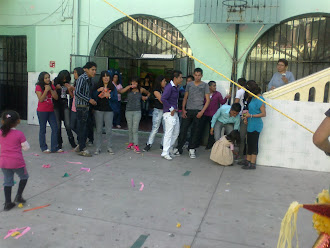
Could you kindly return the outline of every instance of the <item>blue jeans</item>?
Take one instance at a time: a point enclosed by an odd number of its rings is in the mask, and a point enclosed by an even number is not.
[[[161,109],[154,108],[153,112],[152,123],[152,130],[151,130],[147,144],[152,145],[161,123],[163,123],[164,134],[165,132],[165,127],[163,119],[163,110]],[[163,141],[163,139],[161,143],[162,145]],[[163,136],[164,138],[164,135]]]
[[[57,130],[57,124],[56,117],[54,112],[43,112],[37,111],[37,114],[39,121],[40,128],[39,133],[39,142],[41,150],[43,151],[48,149],[48,147],[46,143],[46,137],[45,139],[46,132],[46,128],[47,120],[50,125],[51,129],[51,152],[56,152],[58,149]]]
[[[77,112],[77,124],[78,122],[77,129],[78,142],[80,150],[81,151],[83,151],[86,146],[87,132],[87,128],[89,113],[89,108],[87,107],[76,107]]]
[[[119,101],[116,103],[117,105],[118,112],[115,112],[114,110],[113,125],[116,126],[121,124],[121,101]]]
[[[26,167],[20,167],[22,168],[12,169],[8,169],[2,168],[2,170],[4,177],[4,181],[3,186],[7,186],[11,187],[14,186],[14,173],[15,173],[19,176],[20,180],[28,179],[29,177],[28,173],[27,172]]]

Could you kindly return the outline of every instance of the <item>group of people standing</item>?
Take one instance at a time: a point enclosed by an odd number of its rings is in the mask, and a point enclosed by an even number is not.
[[[74,73],[74,85],[70,84],[71,78],[68,71],[61,71],[52,82],[47,72],[40,73],[36,87],[36,92],[39,101],[37,111],[40,126],[39,139],[41,150],[46,153],[55,152],[63,152],[62,147],[61,125],[63,120],[70,144],[80,156],[92,156],[87,147],[87,139],[95,144],[94,155],[101,153],[102,133],[106,131],[107,149],[108,154],[114,154],[112,147],[112,126],[119,126],[113,122],[120,114],[120,98],[122,93],[127,93],[127,102],[125,115],[128,127],[129,142],[126,149],[133,149],[137,154],[141,152],[138,139],[138,129],[142,115],[143,103],[148,101],[151,95],[155,96],[152,123],[152,130],[143,151],[149,151],[153,145],[155,137],[162,122],[164,133],[160,146],[162,150],[161,156],[169,161],[183,153],[185,144],[188,143],[189,158],[196,158],[196,150],[200,145],[203,138],[203,132],[208,125],[209,132],[206,149],[211,149],[216,141],[220,140],[223,128],[226,136],[232,145],[239,144],[239,157],[244,168],[255,168],[256,156],[258,152],[258,140],[262,127],[262,118],[266,115],[264,103],[246,93],[243,88],[238,90],[233,105],[225,105],[230,95],[224,97],[216,89],[216,81],[211,81],[207,84],[201,80],[203,76],[203,69],[196,68],[193,75],[189,76],[185,87],[180,86],[183,80],[181,71],[174,71],[171,80],[167,83],[164,76],[158,76],[153,85],[149,90],[141,86],[139,78],[133,77],[124,89],[118,82],[118,75],[110,75],[109,71],[102,71],[98,83],[93,86],[91,80],[95,75],[97,65],[93,62],[89,62],[82,68],[75,68]],[[245,79],[239,79],[240,86],[247,88],[256,95],[261,96],[261,90],[254,81],[250,80],[246,83]],[[48,121],[52,129],[51,142],[51,149],[49,149],[45,141],[46,125]],[[75,142],[73,132],[77,134],[78,145]],[[247,159],[243,160],[244,150],[247,150]],[[95,117],[95,131],[93,135],[93,121]],[[245,149],[245,140],[246,140],[249,148]],[[91,112],[91,106],[93,106],[93,119]],[[66,98],[68,94],[72,95],[70,99]]]

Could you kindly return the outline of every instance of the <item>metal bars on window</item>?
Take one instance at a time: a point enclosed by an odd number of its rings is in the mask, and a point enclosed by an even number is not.
[[[289,64],[288,70],[292,72],[297,80],[298,79],[324,69],[330,66],[330,16],[310,16],[290,20],[279,24],[269,30],[259,38],[250,51],[246,60],[244,74],[247,79],[255,80],[262,88],[264,92],[272,76],[276,71],[276,66],[278,59],[283,58],[288,60]]]
[[[95,56],[101,56],[123,58],[140,58],[142,54],[171,54],[179,58],[187,56],[153,34],[138,25],[131,20],[126,19],[121,22],[111,27],[109,31],[107,31],[100,41],[95,51]],[[188,43],[179,30],[169,23],[163,20],[154,17],[146,16],[134,17],[141,23],[181,48],[185,51],[191,54],[191,50]]]
[[[17,111],[20,115],[21,119],[27,119],[27,100],[28,84],[27,61],[27,41],[26,36],[0,36],[0,112],[9,109]]]

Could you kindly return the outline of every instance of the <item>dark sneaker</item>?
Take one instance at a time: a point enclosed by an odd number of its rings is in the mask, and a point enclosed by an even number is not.
[[[145,152],[147,152],[151,149],[151,145],[150,144],[146,144],[146,145],[143,150]]]
[[[163,150],[163,145],[160,145],[160,150]]]
[[[252,163],[249,162],[248,165],[242,167],[242,169],[246,169],[247,170],[252,169],[256,169],[256,164]]]
[[[248,162],[246,159],[242,160],[236,163],[239,165],[247,166],[249,162],[249,160]]]
[[[5,203],[4,206],[4,211],[8,211],[12,209],[12,208],[16,206],[16,204],[12,202],[8,203]]]
[[[26,200],[20,195],[16,195],[14,202],[21,203],[26,203]]]

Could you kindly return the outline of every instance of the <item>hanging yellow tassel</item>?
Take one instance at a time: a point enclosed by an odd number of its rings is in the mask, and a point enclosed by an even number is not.
[[[296,248],[297,247],[298,248],[299,247],[298,242],[297,230],[296,228],[297,216],[299,209],[304,205],[297,203],[299,202],[292,202],[286,214],[283,219],[281,224],[281,228],[277,246],[277,248],[292,248],[292,240],[295,234],[297,242]]]

